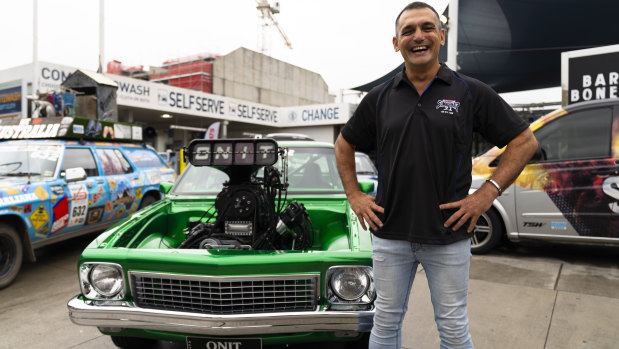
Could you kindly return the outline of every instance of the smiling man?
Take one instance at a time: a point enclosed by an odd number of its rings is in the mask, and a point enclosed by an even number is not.
[[[481,82],[453,71],[438,61],[439,50],[445,41],[445,33],[440,24],[438,13],[430,6],[422,2],[415,2],[406,6],[396,19],[396,34],[392,41],[395,51],[401,53],[406,67],[393,78],[371,90],[364,98],[336,141],[338,167],[351,208],[357,214],[363,227],[369,226],[373,234],[373,267],[377,294],[374,324],[370,338],[370,348],[400,348],[402,322],[407,309],[409,294],[419,263],[424,268],[428,281],[442,348],[473,348],[467,317],[467,295],[469,275],[471,233],[479,216],[489,208],[496,197],[513,182],[537,148],[537,143],[528,126],[498,94]],[[487,182],[473,194],[467,195],[471,182],[471,147],[474,130],[480,133],[490,142],[500,147],[507,146],[501,162]],[[361,192],[355,174],[354,151],[356,147],[377,149],[379,181],[376,199]]]

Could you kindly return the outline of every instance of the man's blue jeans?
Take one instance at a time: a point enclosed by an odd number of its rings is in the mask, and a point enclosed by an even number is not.
[[[374,349],[385,348],[400,349],[402,339],[401,332],[404,316],[407,310],[410,292],[419,263],[424,268],[428,281],[437,326],[441,343],[440,348],[474,348],[469,332],[467,310],[467,299],[470,259],[470,238],[447,245],[432,245],[413,243],[401,240],[388,240],[373,236],[373,269],[377,298],[375,302],[376,310],[369,348]]]

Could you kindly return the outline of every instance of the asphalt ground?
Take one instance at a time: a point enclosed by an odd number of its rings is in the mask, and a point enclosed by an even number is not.
[[[489,254],[472,258],[469,292],[469,314],[471,332],[476,349],[540,348],[556,349],[585,348],[619,348],[619,248],[538,244],[506,245]],[[115,348],[110,339],[100,334],[96,328],[74,325],[68,318],[67,301],[79,292],[76,268],[77,260],[82,250],[95,236],[89,235],[37,250],[38,262],[24,265],[20,274],[13,284],[0,292],[0,348]],[[403,348],[439,348],[439,343],[424,272],[420,269],[413,288],[403,330]],[[185,343],[159,342],[157,348],[185,348]],[[319,347],[338,348],[337,344],[321,343]],[[316,344],[294,347],[297,348],[317,348]]]

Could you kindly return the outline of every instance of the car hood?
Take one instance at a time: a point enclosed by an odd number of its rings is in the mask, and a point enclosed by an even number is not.
[[[0,189],[5,187],[14,188],[20,190],[23,186],[30,185],[42,184],[47,181],[45,178],[38,176],[33,176],[29,178],[27,177],[20,177],[0,176]]]

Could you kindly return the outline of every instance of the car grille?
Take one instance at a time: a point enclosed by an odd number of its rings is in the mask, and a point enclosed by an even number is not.
[[[136,305],[140,307],[167,310],[184,311],[211,314],[244,314],[273,312],[312,311],[316,309],[319,289],[318,282],[319,274],[305,275],[230,278],[175,275],[130,272],[132,294]]]

